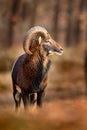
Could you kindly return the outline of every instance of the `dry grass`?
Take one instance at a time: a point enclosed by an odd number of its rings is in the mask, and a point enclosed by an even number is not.
[[[87,128],[87,101],[83,98],[84,99],[79,98],[81,99],[73,100],[58,100],[48,103],[44,103],[43,107],[41,109],[31,108],[27,111],[24,112],[22,107],[19,113],[14,113],[12,107],[4,107],[6,108],[1,107],[0,110],[1,110],[0,115],[0,130],[5,130],[3,129],[10,130],[29,130],[27,129],[36,130],[41,130],[39,129],[45,130],[43,129],[52,130],[59,130],[57,129],[64,130],[86,130]]]
[[[80,46],[76,52],[76,48],[69,49],[65,48],[64,55],[60,57],[56,56],[51,57],[53,62],[52,65],[49,75],[49,80],[48,87],[46,91],[46,95],[43,106],[40,110],[35,107],[30,108],[28,111],[23,111],[23,105],[20,109],[19,113],[15,113],[14,110],[13,100],[12,95],[11,74],[9,71],[0,73],[0,130],[26,130],[46,130],[75,130],[87,130],[87,102],[85,97],[84,96],[85,89],[84,78],[84,54],[84,50]],[[6,59],[3,58],[6,53],[6,58],[8,57],[12,58],[11,65],[9,66],[9,70],[14,60],[18,55],[22,54],[23,50],[19,47],[17,45],[17,48],[13,46],[13,47],[8,50],[4,52],[2,51],[1,53],[3,57],[2,59],[6,62]],[[82,50],[82,52],[79,51]]]
[[[84,47],[79,46],[77,50],[75,49],[77,48],[72,47],[72,49],[70,48],[65,48],[65,52],[64,53],[61,57],[57,58],[57,55],[56,57],[52,57],[53,61],[53,62],[50,72],[49,77],[50,75],[49,80],[49,91],[52,91],[52,94],[54,90],[54,96],[57,95],[60,97],[61,97],[65,98],[67,95],[68,99],[70,97],[74,97],[78,95],[83,95],[85,92],[85,85],[84,68]],[[77,53],[74,53],[75,52]]]

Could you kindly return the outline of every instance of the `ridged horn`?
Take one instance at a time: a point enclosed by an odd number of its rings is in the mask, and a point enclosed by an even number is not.
[[[40,36],[44,39],[48,39],[50,37],[47,31],[44,27],[39,26],[35,26],[31,28],[26,34],[24,38],[23,44],[23,48],[26,53],[30,55],[32,55],[32,53],[29,49],[31,43],[31,39],[36,35]]]

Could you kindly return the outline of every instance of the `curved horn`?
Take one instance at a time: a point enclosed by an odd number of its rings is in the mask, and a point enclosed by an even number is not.
[[[24,38],[23,44],[23,48],[26,53],[30,55],[33,53],[29,50],[29,48],[31,43],[31,39],[36,35],[38,35],[44,38],[44,39],[48,39],[48,37],[50,37],[47,31],[44,27],[38,26],[34,26],[36,27],[32,27],[26,34]]]

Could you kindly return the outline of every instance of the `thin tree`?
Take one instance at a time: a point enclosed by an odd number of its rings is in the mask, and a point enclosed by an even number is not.
[[[85,69],[86,96],[87,95],[87,48],[86,48],[86,50],[85,50],[85,65],[84,65],[84,69]],[[87,46],[86,46],[87,47]]]
[[[53,19],[53,35],[55,39],[56,40],[57,40],[58,32],[58,16],[60,9],[60,0],[55,0],[54,3],[55,1],[54,5],[54,9],[53,12],[54,10]]]
[[[21,0],[13,0],[11,4],[10,13],[8,24],[8,28],[9,26],[8,31],[8,46],[11,46],[13,42],[14,33],[16,24],[18,19],[18,13],[20,8],[21,2]]]
[[[84,35],[84,30],[82,33],[81,26],[80,28],[81,24],[85,24],[83,23],[85,22],[81,23],[82,18],[81,20],[80,18],[82,14],[85,9],[85,0],[80,0],[79,3],[78,14],[76,22],[76,26],[75,33],[76,44],[79,44],[80,43],[80,39],[83,37],[81,36],[83,32]]]
[[[26,21],[29,16],[31,11],[30,12],[31,8],[30,3],[28,1],[24,1],[22,5],[22,8],[21,15],[23,22],[25,19]]]
[[[85,89],[86,93],[86,97],[87,95],[87,38],[86,33],[87,35],[87,30],[85,28],[85,52],[84,65],[85,75],[85,79],[86,87]],[[85,4],[84,9],[86,13],[87,11],[87,0],[84,0],[84,6]],[[85,24],[86,22],[86,17],[85,19]],[[87,18],[87,13],[86,16]]]
[[[66,25],[68,25],[67,29],[66,44],[68,46],[75,45],[77,42],[77,36],[79,33],[78,32],[79,28],[78,23],[79,25],[79,20],[78,20],[80,9],[80,3],[82,3],[82,1],[80,0],[75,0],[71,1],[73,0],[68,0],[68,9],[69,7],[68,12],[68,24]]]
[[[39,3],[39,0],[32,0],[32,4],[31,15],[30,26],[34,26],[35,24],[36,19],[37,15],[37,11]]]

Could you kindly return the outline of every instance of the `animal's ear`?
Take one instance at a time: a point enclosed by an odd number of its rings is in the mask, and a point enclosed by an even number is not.
[[[42,40],[41,36],[39,36],[38,41],[40,45],[42,41]]]

